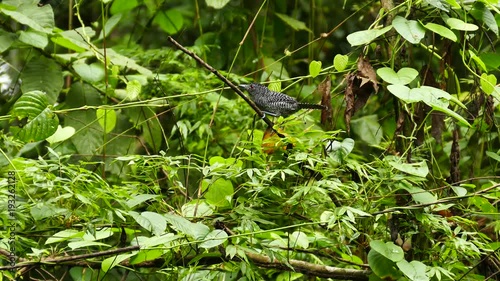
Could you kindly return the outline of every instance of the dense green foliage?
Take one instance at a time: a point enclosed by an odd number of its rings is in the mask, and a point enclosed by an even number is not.
[[[0,129],[0,234],[1,280],[318,280],[497,280],[500,276],[500,125],[500,104],[498,34],[500,4],[492,0],[475,1],[435,0],[395,2],[302,0],[288,1],[215,0],[173,1],[130,0],[72,1],[5,0],[0,2]],[[275,118],[274,132],[257,116],[250,106],[216,76],[188,54],[192,52],[236,85],[256,81],[307,102],[327,105],[325,112],[303,110],[287,118]],[[186,48],[182,50],[166,40],[170,36]]]

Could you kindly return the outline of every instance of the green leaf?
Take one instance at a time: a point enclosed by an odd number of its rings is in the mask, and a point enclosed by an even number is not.
[[[424,2],[434,7],[444,11],[447,12],[449,11],[449,4],[444,2],[441,0],[424,0]]]
[[[403,187],[403,189],[407,190],[410,194],[415,202],[421,204],[429,204],[434,203],[438,200],[437,196],[436,196],[425,190],[417,187]]]
[[[346,39],[353,47],[355,46],[364,45],[369,43],[378,37],[384,34],[389,31],[392,27],[392,25],[388,26],[381,29],[375,29],[359,31],[349,34]]]
[[[167,33],[171,35],[178,33],[182,28],[183,26],[183,18],[181,13],[176,9],[170,9],[170,10],[158,12],[154,19],[154,23],[158,24],[160,27],[162,29]]]
[[[370,246],[372,250],[376,251],[388,259],[394,262],[396,262],[400,261],[404,259],[404,253],[401,247],[400,247],[396,245],[392,242],[388,242],[384,243],[383,241],[379,240],[375,240],[370,242]]]
[[[464,31],[474,31],[478,30],[478,26],[474,24],[467,23],[461,20],[462,19],[452,18],[448,18],[446,21],[447,25],[452,29]]]
[[[134,257],[130,258],[130,264],[138,264],[143,262],[155,260],[155,259],[159,258],[165,254],[164,250],[160,249],[153,249],[149,250],[142,250],[137,253]],[[143,244],[140,245],[143,246]]]
[[[102,40],[104,36],[105,33],[107,37],[108,36],[109,36],[120,21],[122,19],[123,15],[122,13],[116,13],[118,14],[114,14],[112,17],[108,18],[103,29],[101,31],[98,37],[98,40]]]
[[[52,144],[66,140],[73,136],[75,134],[75,130],[73,127],[69,126],[62,128],[61,125],[58,125],[56,132],[52,135],[50,137],[46,138],[47,141]]]
[[[304,232],[298,231],[294,231],[290,236],[290,246],[296,248],[294,247],[299,247],[305,249],[307,249],[309,246],[309,241],[307,236]]]
[[[413,20],[407,20],[400,16],[396,16],[393,21],[393,25],[397,32],[405,39],[409,42],[413,44],[417,44],[424,38],[425,34],[425,30],[421,24],[417,21]]]
[[[134,101],[139,99],[140,94],[142,90],[142,86],[138,80],[132,80],[127,83],[126,92],[127,93],[126,100],[130,101]]]
[[[46,95],[40,91],[32,91],[24,94],[16,101],[11,112],[11,116],[20,120],[24,120],[26,124],[23,125],[22,128],[12,125],[11,130],[17,138],[25,142],[30,142],[43,140],[55,133],[59,124],[59,121],[57,116],[49,107]]]
[[[379,117],[376,115],[368,115],[352,120],[351,125],[353,132],[361,138],[365,142],[371,145],[377,145],[381,142],[383,135],[383,131],[379,122]]]
[[[277,92],[281,92],[281,81],[272,81],[272,82],[268,84],[268,86],[269,90]]]
[[[86,41],[84,34],[90,38],[91,38],[95,35],[95,31],[90,27],[80,28],[82,27],[72,30],[68,30],[61,32],[56,33],[51,39],[54,43],[69,49],[80,53],[90,49],[89,42]]]
[[[137,7],[139,4],[137,0],[114,0],[112,5],[111,6],[110,11],[113,16],[114,16],[121,13],[129,11]]]
[[[455,34],[451,30],[444,26],[438,24],[432,23],[427,23],[425,26],[425,28],[433,32],[451,40],[455,42],[457,41],[457,38]]]
[[[20,32],[19,40],[24,43],[33,46],[37,48],[43,49],[48,43],[48,41],[47,34],[45,33],[30,29],[29,30]]]
[[[206,0],[206,2],[207,6],[211,7],[215,9],[222,9],[226,4],[230,2],[230,0]]]
[[[377,70],[377,74],[385,81],[391,84],[401,85],[405,85],[408,84],[414,80],[418,75],[418,71],[412,68],[401,68],[396,74],[392,68],[386,67],[384,67]]]
[[[90,83],[95,83],[100,81],[104,79],[105,75],[104,65],[100,62],[95,62],[89,65],[81,61],[77,63],[74,63],[72,66],[75,71],[82,79],[83,80]]]
[[[428,276],[426,274],[426,265],[419,261],[413,261],[409,263],[409,262],[405,260],[400,260],[402,261],[397,262],[397,266],[410,280],[415,281],[428,281],[430,280]]]
[[[118,265],[122,262],[128,259],[136,254],[136,252],[131,252],[133,253],[122,254],[114,256],[112,256],[103,260],[101,264],[101,269],[102,269],[104,273],[108,272],[109,270]]]
[[[424,178],[428,175],[429,171],[428,167],[425,161],[418,162],[412,163],[402,163],[397,161],[389,160],[388,161],[388,162],[391,166],[400,171],[413,175]]]
[[[347,55],[343,55],[337,54],[334,58],[333,64],[336,70],[340,72],[346,69],[348,61],[348,57]]]
[[[0,52],[2,53],[8,49],[14,42],[15,41],[17,36],[13,33],[8,33],[0,29]]]
[[[396,264],[392,261],[377,251],[371,249],[368,254],[368,263],[371,269],[376,275],[381,280],[398,280],[401,276],[400,271],[396,268]]]
[[[234,194],[234,189],[231,181],[221,178],[219,178],[210,184],[206,181],[202,182],[205,184],[208,184],[208,190],[205,196],[207,203],[214,206],[219,207],[232,207],[232,198]]]
[[[97,109],[96,112],[96,116],[99,123],[106,133],[110,132],[115,128],[117,119],[116,113],[114,110],[110,109]]]
[[[23,82],[21,86],[22,93],[26,93],[32,91],[41,91],[45,92],[49,104],[54,104],[63,86],[63,74],[60,65],[53,60],[42,56],[37,56],[29,61],[25,68],[21,73],[20,77]]]
[[[473,7],[470,11],[470,12],[473,16],[473,17],[482,22],[492,31],[498,36],[499,34],[498,25],[495,19],[495,17],[492,13],[486,6],[483,2],[479,1],[475,1]]]
[[[198,240],[204,239],[208,234],[211,230],[206,225],[199,223],[193,223],[186,219],[177,215],[173,214],[165,214],[167,221],[178,231],[182,233],[190,236]]]
[[[54,16],[53,11],[50,5],[45,5],[39,8],[37,4],[24,3],[19,5],[16,10],[12,10],[3,8],[0,8],[1,12],[9,16],[14,20],[24,25],[26,25],[37,31],[44,33],[50,33],[55,25],[54,20]]]
[[[212,215],[214,212],[213,208],[203,200],[199,199],[201,200],[196,200],[189,202],[185,204],[181,207],[181,212],[184,217],[204,217]]]
[[[46,245],[49,244],[65,241],[75,238],[79,238],[83,237],[84,233],[83,231],[78,231],[71,229],[65,229],[67,230],[63,230],[56,233],[50,237],[45,242]]]
[[[308,28],[307,27],[304,22],[297,20],[285,14],[277,13],[275,13],[278,17],[279,18],[293,29],[296,31],[304,30],[305,31],[312,33],[312,31]]]
[[[489,75],[485,73],[483,73],[480,78],[480,82],[481,88],[487,95],[491,95],[495,89],[495,87],[497,83],[497,79],[495,75],[491,74]]]
[[[263,61],[265,66],[265,70],[262,74],[262,80],[266,80],[268,79],[275,80],[288,79],[289,75],[286,69],[282,64],[281,62],[278,62],[273,59],[268,57],[264,57]]]
[[[386,87],[391,93],[400,99],[408,103],[418,102],[421,101],[432,107],[434,109],[445,113],[453,117],[459,121],[459,123],[470,128],[470,124],[462,117],[453,111],[448,108],[450,99],[451,100],[462,107],[464,106],[460,101],[446,92],[442,90],[433,87],[427,86],[422,86],[418,88],[411,89],[406,86],[402,85],[390,85]]]
[[[322,61],[318,61],[312,60],[309,66],[309,74],[314,78],[318,76],[321,70],[322,63],[320,62]]]
[[[223,243],[228,240],[227,239],[228,235],[227,234],[224,230],[216,229],[212,231],[203,239],[206,240],[199,245],[199,246],[206,249],[213,248]]]
[[[82,111],[71,111],[66,114],[65,125],[75,128],[76,134],[71,139],[78,153],[84,155],[93,155],[100,152],[102,144],[103,134],[103,130],[96,121],[96,117],[95,108]],[[76,108],[87,105],[90,106],[97,106],[102,105],[102,101],[100,95],[91,85],[84,83],[73,83],[66,97],[66,104],[68,108]]]

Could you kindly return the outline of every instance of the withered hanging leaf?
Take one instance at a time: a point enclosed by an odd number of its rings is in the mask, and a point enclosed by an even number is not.
[[[356,78],[356,76],[352,74],[348,74],[347,79],[347,83],[345,93],[346,108],[344,113],[344,117],[346,124],[346,129],[349,134],[350,132],[350,125],[351,117],[353,116],[354,112],[354,103],[355,99],[354,92],[354,81]]]
[[[459,164],[460,158],[459,137],[459,130],[458,128],[454,130],[453,131],[453,139],[451,151],[450,156],[450,172],[449,183],[452,184],[456,183],[460,181],[460,173]]]
[[[377,93],[379,88],[376,73],[369,61],[362,57],[361,56],[358,60],[357,64],[358,70],[358,76],[363,80],[361,84],[360,83],[360,87],[363,87],[366,83],[371,82],[374,91]],[[365,79],[367,78],[368,80]]]
[[[321,112],[321,123],[323,126],[325,130],[332,130],[333,128],[333,119],[332,114],[333,112],[331,100],[331,80],[330,76],[328,76],[318,85],[317,90],[321,95],[322,97],[321,104],[327,108]]]

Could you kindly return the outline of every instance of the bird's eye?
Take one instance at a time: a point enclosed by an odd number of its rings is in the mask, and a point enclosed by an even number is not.
[[[253,89],[255,87],[252,85],[250,85],[250,89]]]

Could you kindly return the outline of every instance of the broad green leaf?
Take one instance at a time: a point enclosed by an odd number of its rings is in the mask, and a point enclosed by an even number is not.
[[[0,53],[2,53],[8,49],[13,43],[16,39],[16,35],[13,33],[8,33],[0,29]]]
[[[426,265],[419,261],[413,261],[409,262],[405,260],[400,260],[402,261],[397,262],[397,265],[400,270],[412,281],[428,281],[430,280],[428,276],[426,274]]]
[[[473,7],[470,11],[474,18],[482,22],[492,31],[498,36],[499,34],[498,25],[493,14],[486,6],[483,2],[479,1],[475,1]]]
[[[126,93],[127,93],[126,100],[131,101],[133,101],[138,100],[142,90],[142,86],[139,81],[135,80],[134,80],[127,82]]]
[[[41,91],[45,92],[49,104],[54,104],[62,89],[63,85],[63,75],[61,66],[52,59],[47,58],[43,56],[38,56],[30,60],[22,72],[20,77],[22,81],[21,88],[22,92],[25,93],[32,91]],[[54,130],[51,135],[55,132]]]
[[[167,221],[178,231],[182,233],[190,236],[198,240],[200,240],[206,237],[211,230],[206,225],[199,223],[193,223],[186,219],[177,215],[171,214],[165,214]]]
[[[483,212],[483,213],[498,214],[498,209],[492,204],[486,198],[478,196],[474,196],[474,197],[469,198],[469,203],[472,204],[473,204]]]
[[[455,18],[448,18],[446,21],[447,25],[452,29],[464,31],[474,31],[478,30],[478,26],[474,24],[464,22],[463,20]]]
[[[451,40],[455,42],[457,41],[457,38],[455,34],[451,30],[444,26],[438,24],[432,23],[427,23],[424,27],[431,31]]]
[[[392,68],[386,67],[382,67],[384,68],[377,69],[377,74],[385,81],[391,84],[401,85],[405,85],[408,84],[414,80],[418,75],[418,71],[412,68],[401,68],[396,74]]]
[[[211,7],[215,9],[222,9],[226,4],[230,2],[230,0],[206,0],[206,2],[207,6]]]
[[[401,163],[397,161],[389,160],[388,161],[388,162],[391,166],[400,171],[413,175],[425,178],[428,175],[429,171],[428,167],[425,161],[418,162],[412,163]]]
[[[101,269],[102,269],[104,273],[108,272],[109,270],[118,265],[122,262],[128,259],[136,254],[136,252],[131,252],[133,253],[122,254],[114,256],[112,256],[103,260],[101,264]]]
[[[33,30],[29,30],[20,32],[19,40],[24,43],[33,46],[37,48],[43,49],[48,44],[48,40],[47,35],[46,33]]]
[[[495,75],[491,74],[489,75],[485,73],[483,73],[480,78],[480,82],[481,88],[487,95],[491,95],[495,89],[495,87],[497,83],[497,79]]]
[[[349,34],[346,39],[353,47],[355,46],[364,45],[369,43],[378,37],[384,34],[389,31],[392,27],[392,25],[388,26],[381,29],[375,29],[359,31]]]
[[[154,23],[158,24],[162,30],[163,30],[168,34],[172,35],[177,33],[182,29],[183,25],[183,18],[181,12],[176,9],[170,9],[170,10],[158,12],[154,19]]]
[[[105,243],[94,241],[78,241],[74,242],[70,242],[68,243],[68,247],[73,250],[90,247],[111,247],[111,245]]]
[[[415,202],[421,204],[429,204],[434,203],[438,200],[437,196],[436,196],[425,190],[417,187],[404,187],[404,189],[408,191],[412,197]]]
[[[320,62],[322,61],[314,61],[314,60],[310,63],[309,68],[309,74],[314,78],[318,76],[321,70],[322,63]]]
[[[343,55],[337,54],[334,58],[333,64],[336,70],[340,72],[346,69],[348,61],[348,57],[347,55]]]
[[[498,70],[496,69],[500,68],[500,54],[489,52],[491,53],[481,53],[479,57],[481,58],[481,59],[486,65],[488,69],[488,71],[494,70]]]
[[[345,138],[342,142],[336,141],[337,140],[331,141],[326,145],[326,150],[330,152],[328,155],[333,158],[336,162],[340,163],[344,163],[344,162],[347,157],[352,151],[356,142],[353,139],[349,138]]]
[[[91,37],[95,36],[95,31],[91,27],[87,27],[83,28],[80,27],[72,30],[68,30],[56,33],[51,39],[54,43],[64,47],[80,53],[90,49],[91,45],[87,42],[86,37],[93,38]]]
[[[83,231],[79,231],[71,229],[67,229],[58,232],[49,237],[45,243],[45,245],[64,241],[75,238],[79,238],[83,237],[84,233]]]
[[[369,115],[351,120],[351,126],[354,133],[359,136],[361,140],[371,145],[377,145],[381,142],[383,135],[383,131],[379,122],[379,117],[376,115]]]
[[[277,62],[273,59],[266,56],[263,60],[265,67],[265,71],[263,71],[261,80],[265,80],[269,79],[274,80],[288,79],[289,75],[286,69],[282,64],[281,62]]]
[[[401,247],[400,247],[396,245],[392,242],[388,242],[384,243],[383,241],[379,240],[375,240],[370,242],[370,246],[372,250],[376,251],[388,259],[394,262],[396,262],[400,261],[404,259],[404,253]]]
[[[153,234],[158,236],[164,233],[166,228],[166,220],[164,216],[154,212],[150,212],[146,211],[141,213],[141,216],[146,219],[150,222],[151,228],[149,229]]]
[[[105,134],[110,132],[115,128],[117,119],[116,113],[114,110],[110,109],[97,109],[96,112],[96,116],[99,123],[104,130]]]
[[[52,144],[66,140],[73,136],[75,134],[75,130],[73,127],[69,126],[62,128],[61,125],[58,125],[56,132],[52,135],[50,137],[46,138],[47,141]]]
[[[140,194],[134,196],[129,200],[125,202],[127,207],[132,209],[133,208],[138,205],[152,199],[159,197],[159,195],[147,194]]]
[[[98,40],[102,40],[104,36],[105,33],[107,37],[108,36],[109,36],[120,21],[122,19],[123,15],[122,13],[116,13],[118,14],[113,14],[113,16],[108,19],[107,20],[104,27],[101,31],[99,35]],[[113,2],[116,3],[116,1]],[[134,1],[129,1],[132,2]]]
[[[392,24],[398,33],[405,39],[409,42],[413,44],[418,44],[425,35],[425,30],[421,24],[417,21],[413,20],[408,20],[400,16],[396,16],[394,19]]]
[[[216,247],[217,246],[223,243],[227,240],[228,235],[227,234],[224,230],[216,229],[208,233],[208,234],[204,239],[205,241],[200,244],[199,247],[207,249]]]
[[[75,128],[76,134],[71,139],[78,153],[84,155],[93,155],[100,152],[102,148],[103,130],[96,120],[95,108],[82,111],[72,111],[67,113],[65,119],[65,125]],[[66,97],[66,106],[69,108],[76,108],[87,105],[92,106],[98,106],[102,105],[102,100],[100,94],[91,85],[84,83],[73,83]]]
[[[468,52],[470,56],[474,61],[482,70],[486,72],[487,70],[486,64],[484,63],[480,57],[475,54],[474,50],[468,50]]]
[[[279,92],[281,92],[281,81],[274,81],[268,84],[268,88],[272,91]]]
[[[121,13],[129,11],[137,7],[139,4],[137,0],[114,0],[112,5],[111,6],[110,11],[114,16]]]
[[[458,196],[465,196],[467,193],[467,189],[463,188],[465,187],[457,186],[451,186],[451,188],[455,193]]]
[[[57,116],[50,108],[47,99],[46,94],[40,91],[32,91],[24,94],[16,101],[11,112],[11,116],[23,123],[22,127],[14,126],[10,127],[14,135],[19,139],[25,142],[31,142],[43,140],[55,133],[59,124],[59,120]]]
[[[191,202],[184,204],[181,208],[181,212],[184,217],[204,217],[212,215],[214,211],[212,207],[207,203],[203,200],[199,200],[191,201]]]
[[[54,16],[52,8],[50,5],[45,5],[39,8],[36,4],[24,3],[19,5],[16,10],[11,10],[3,8],[0,8],[1,12],[11,17],[12,19],[37,31],[45,33],[50,33],[55,26],[54,21]]]
[[[444,2],[441,0],[424,0],[424,2],[434,7],[444,11],[447,12],[449,12],[449,4]]]
[[[288,25],[296,31],[304,30],[305,31],[313,33],[312,32],[309,28],[308,29],[304,22],[297,20],[285,14],[277,13],[275,13],[278,17],[279,18]]]
[[[395,263],[377,251],[372,248],[368,254],[368,263],[371,269],[376,275],[380,280],[399,280],[402,274],[396,267]],[[378,279],[373,279],[376,280]]]
[[[142,250],[137,253],[138,254],[130,258],[130,264],[138,264],[143,262],[155,260],[155,259],[159,258],[165,254],[164,250],[160,249],[145,249],[147,250]],[[142,242],[140,246],[143,246]]]
[[[90,83],[95,83],[100,81],[104,79],[105,75],[104,65],[100,62],[96,62],[89,64],[83,63],[85,62],[79,61],[81,62],[75,63],[72,66],[75,71],[82,79],[83,80]]]
[[[304,232],[298,231],[296,231],[291,234],[289,240],[291,248],[292,247],[299,247],[305,249],[307,249],[309,246],[309,241],[307,236]]]
[[[232,207],[232,198],[234,194],[234,190],[233,185],[231,181],[221,178],[219,178],[212,183],[208,185],[208,190],[205,196],[206,201],[211,205],[218,207]]]

